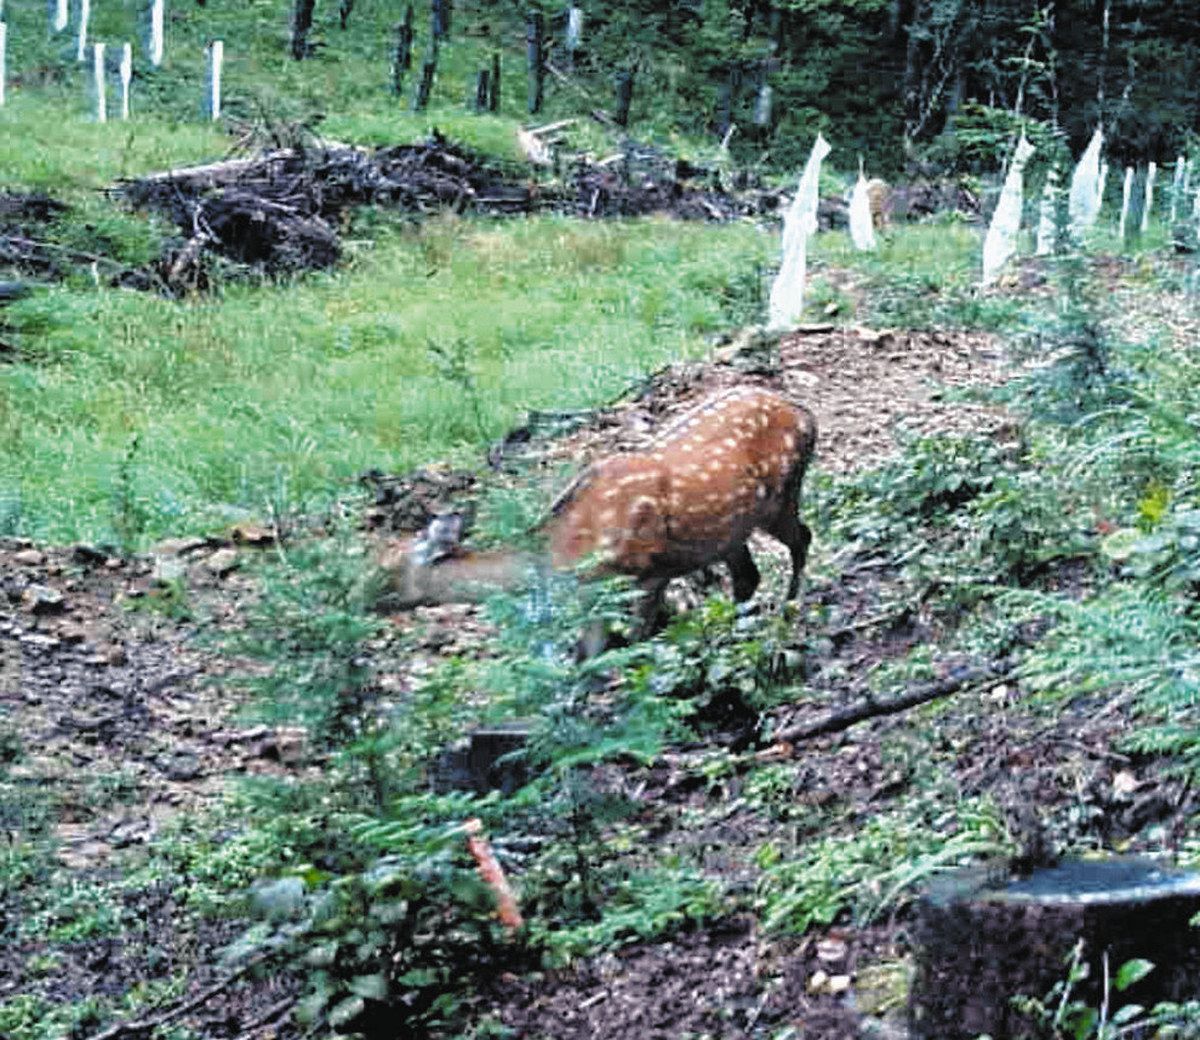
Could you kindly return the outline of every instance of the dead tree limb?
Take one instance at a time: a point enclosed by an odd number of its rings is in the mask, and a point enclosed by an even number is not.
[[[138,1020],[118,1023],[92,1036],[89,1040],[113,1040],[118,1036],[147,1034],[158,1028],[173,1022],[197,1009],[241,979],[257,966],[267,959],[267,954],[261,954],[253,958],[218,982],[202,991],[195,997],[163,1013]]]
[[[1014,657],[1005,657],[984,665],[958,667],[940,679],[921,684],[900,694],[885,698],[865,697],[852,706],[829,714],[817,720],[789,727],[773,734],[773,749],[783,745],[790,745],[844,730],[865,720],[899,713],[915,706],[971,688],[979,691],[1005,682],[1018,665]]]

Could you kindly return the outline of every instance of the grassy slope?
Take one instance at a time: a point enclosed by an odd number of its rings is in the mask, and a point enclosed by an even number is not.
[[[703,347],[704,332],[755,316],[758,271],[774,256],[774,239],[748,227],[711,228],[655,222],[590,226],[559,220],[493,222],[439,221],[414,231],[377,219],[361,226],[347,268],[284,285],[230,287],[220,298],[177,304],[142,295],[83,286],[53,289],[7,312],[30,358],[0,367],[0,519],[8,495],[10,525],[43,538],[107,537],[115,525],[122,468],[145,536],[203,527],[236,508],[258,510],[272,496],[292,505],[330,492],[366,466],[401,467],[478,448],[528,406],[577,406],[603,398],[660,361]],[[773,836],[760,853],[759,906],[797,930],[841,911],[842,891],[889,891],[898,873],[915,875],[972,850],[969,840],[995,824],[941,775],[960,757],[954,742],[935,740],[942,715],[974,728],[973,709],[950,705],[913,714],[909,731],[886,734],[886,763],[912,786],[856,814],[836,798],[827,811],[796,797],[823,773],[809,758],[757,767],[745,782]],[[78,83],[36,94],[20,90],[1,119],[2,164],[17,185],[53,187],[114,220],[89,193],[120,174],[222,154],[229,139],[184,115],[190,102],[163,100],[161,111],[140,117],[132,136],[84,122]],[[299,68],[282,59],[283,28],[264,28],[249,52],[231,59],[229,82],[251,83],[263,106],[298,114],[319,105],[331,111],[324,128],[333,136],[383,140],[401,139],[433,122],[498,151],[507,147],[514,118],[477,120],[463,115],[447,79],[443,108],[424,118],[395,113],[393,101],[370,85],[379,53],[368,32],[357,14],[361,64],[327,57]],[[890,279],[896,314],[912,320],[947,316],[921,301],[948,299],[965,319],[984,317],[964,290],[974,270],[978,238],[968,229],[907,229],[865,263],[849,255],[841,236],[819,238],[816,260],[860,264],[866,278]],[[482,430],[454,384],[438,376],[427,345],[432,341],[451,352],[461,348],[477,388]],[[194,8],[180,6],[172,31],[200,39]],[[874,499],[848,499],[854,518],[881,515]],[[953,574],[965,571],[965,555],[932,562]],[[78,118],[56,121],[64,97],[72,99]],[[980,720],[1000,715],[992,702],[977,703]],[[279,4],[252,6],[277,16]],[[289,100],[302,85],[309,101]],[[185,67],[163,73],[184,80]],[[727,812],[716,794],[712,812]]]
[[[211,524],[230,506],[260,510],[271,495],[293,506],[374,465],[390,470],[428,462],[498,435],[528,407],[577,407],[610,397],[638,375],[702,345],[701,334],[728,322],[735,292],[764,260],[768,241],[752,228],[713,229],[675,224],[590,225],[554,220],[492,224],[446,220],[420,230],[385,232],[375,249],[363,248],[348,269],[279,286],[229,288],[220,299],[179,304],[132,292],[53,290],[12,310],[33,358],[0,370],[0,432],[8,449],[0,463],[0,484],[21,495],[20,531],[55,540],[111,534],[114,484],[135,432],[141,435],[129,471],[149,535]],[[461,351],[476,386],[474,394],[438,375],[428,345]]]
[[[444,221],[416,231],[364,214],[344,269],[279,285],[230,287],[221,298],[176,304],[133,293],[74,286],[46,291],[6,313],[25,361],[0,370],[0,527],[43,539],[108,538],[117,527],[153,535],[211,525],[238,510],[306,504],[366,467],[401,468],[440,457],[499,433],[527,407],[585,405],[610,395],[642,372],[701,346],[702,334],[742,318],[773,246],[752,227],[713,229],[652,222],[624,226],[588,226],[552,219],[497,224]],[[298,64],[286,57],[287,29],[280,4],[261,2],[236,7],[175,6],[170,13],[165,67],[150,73],[138,57],[131,123],[92,123],[84,67],[73,63],[71,40],[47,38],[43,9],[27,4],[10,10],[11,104],[0,112],[0,162],[8,188],[49,190],[76,203],[80,247],[102,232],[116,238],[128,256],[152,256],[160,231],[153,223],[116,211],[96,192],[120,176],[222,157],[231,137],[200,117],[204,40],[219,35],[227,40],[226,109],[236,124],[325,116],[320,130],[329,137],[379,143],[411,139],[436,126],[473,146],[510,159],[523,92],[506,90],[500,116],[475,117],[464,112],[462,87],[498,42],[505,45],[507,86],[521,85],[515,40],[459,36],[443,48],[433,106],[417,115],[385,89],[392,13],[380,5],[360,5],[344,35],[324,5],[313,38],[329,42],[313,60]],[[138,39],[140,4],[104,5],[92,20],[96,39]],[[429,342],[461,355],[477,389],[478,417],[458,386],[436,375]],[[463,13],[455,29],[479,21]],[[577,143],[598,140],[586,129]]]

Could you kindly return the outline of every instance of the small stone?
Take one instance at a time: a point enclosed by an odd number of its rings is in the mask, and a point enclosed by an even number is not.
[[[64,598],[62,593],[47,586],[37,585],[29,585],[22,594],[22,602],[26,610],[36,615],[47,615],[61,612],[64,607]]]
[[[230,530],[229,535],[235,543],[260,547],[273,544],[275,540],[274,532],[262,526],[250,523],[240,523],[233,526]]]
[[[151,551],[155,557],[180,557],[189,555],[207,547],[208,543],[205,539],[196,537],[167,539],[156,544]]]
[[[818,942],[816,950],[818,958],[822,961],[828,963],[837,963],[845,960],[847,953],[847,944],[842,940],[834,938],[827,938]]]
[[[1113,794],[1120,798],[1128,797],[1142,785],[1134,773],[1128,770],[1122,770],[1114,774],[1112,782]]]
[[[55,649],[60,645],[60,640],[54,636],[38,633],[29,633],[19,637],[20,644],[34,651],[43,652]]]
[[[171,555],[155,555],[151,576],[153,581],[162,584],[169,584],[180,580],[186,575],[186,563],[177,556]]]
[[[81,625],[71,622],[65,622],[59,626],[57,633],[59,638],[64,642],[70,644],[76,644],[83,643],[86,639],[86,632]]]
[[[835,995],[843,993],[849,990],[851,985],[851,978],[849,975],[842,974],[831,976],[828,980],[826,990],[831,994]]]
[[[74,562],[89,565],[106,563],[108,559],[108,553],[101,549],[83,543],[75,545],[72,549],[72,555]]]
[[[257,744],[253,750],[254,755],[260,758],[278,761],[283,764],[295,764],[302,761],[306,734],[302,728],[280,728]]]
[[[36,549],[27,549],[16,553],[13,557],[13,561],[20,566],[25,566],[34,567],[42,565],[45,561],[45,557],[43,553]]]
[[[105,568],[111,571],[120,570],[124,565],[124,561],[117,557],[108,557],[104,562]]]
[[[183,782],[191,781],[199,777],[202,772],[200,761],[196,755],[186,752],[177,752],[168,759],[161,767],[169,780]]]
[[[829,979],[828,974],[822,970],[818,970],[809,977],[806,987],[809,993],[817,994],[824,991]]]
[[[218,577],[223,577],[231,572],[240,565],[240,557],[235,549],[222,549],[210,556],[203,564],[204,568]]]
[[[124,647],[120,645],[113,645],[104,653],[105,663],[114,666],[124,665],[127,661],[127,655]]]

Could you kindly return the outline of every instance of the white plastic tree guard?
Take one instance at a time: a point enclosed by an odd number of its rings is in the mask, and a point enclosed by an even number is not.
[[[1051,168],[1047,174],[1039,206],[1039,217],[1035,255],[1044,256],[1053,253],[1056,237],[1056,229],[1055,212],[1058,195],[1058,175],[1056,169]]]
[[[127,42],[123,45],[119,70],[121,87],[121,120],[128,120],[130,116],[130,89],[132,77],[132,45]]]
[[[209,48],[209,108],[211,119],[216,120],[220,118],[221,110],[221,92],[224,45],[222,40],[213,40]]]
[[[56,0],[52,22],[54,32],[61,32],[67,28],[69,17],[69,11],[68,0]]]
[[[861,251],[869,251],[876,247],[869,196],[867,188],[868,183],[860,162],[859,175],[852,192],[849,207],[849,230],[855,248]]]
[[[582,43],[584,16],[582,8],[572,5],[568,10],[565,41],[568,52],[574,52],[579,50]]]
[[[90,17],[90,0],[80,0],[80,18],[78,27],[77,46],[77,62],[85,62],[87,55],[87,39]]]
[[[802,312],[806,270],[806,248],[808,235],[816,230],[816,214],[820,165],[832,146],[819,134],[801,177],[797,192],[785,214],[782,238],[782,265],[770,292],[768,329],[780,330],[790,328]]]
[[[1103,131],[1098,127],[1072,175],[1068,203],[1069,220],[1072,234],[1078,238],[1094,224],[1098,213],[1100,157],[1103,141]]]
[[[1174,169],[1169,214],[1169,220],[1171,227],[1175,224],[1179,209],[1179,205],[1183,195],[1185,183],[1186,163],[1185,159],[1181,154],[1177,159]]]
[[[1023,134],[1017,145],[995,210],[984,243],[982,285],[987,286],[995,282],[1004,266],[1015,253],[1020,226],[1023,196],[1023,169],[1035,149]]]
[[[1126,166],[1123,185],[1122,202],[1118,228],[1118,237],[1121,242],[1125,242],[1128,214],[1131,200],[1134,175],[1134,168]]]
[[[107,120],[105,62],[105,43],[94,43],[93,48],[93,73],[96,104],[96,118],[98,122],[103,123]]]
[[[150,35],[149,56],[151,64],[156,68],[162,64],[164,52],[164,0],[152,0],[150,15]]]
[[[1142,215],[1140,229],[1144,234],[1148,229],[1150,216],[1153,205],[1153,197],[1155,182],[1157,174],[1157,164],[1152,160],[1148,165],[1145,193],[1145,203]]]

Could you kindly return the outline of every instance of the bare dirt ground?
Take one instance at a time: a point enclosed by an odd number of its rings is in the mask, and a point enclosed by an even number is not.
[[[60,864],[85,878],[110,876],[123,849],[154,841],[165,819],[204,810],[234,776],[288,771],[299,736],[238,721],[234,701],[220,681],[229,663],[200,641],[196,622],[172,619],[155,573],[185,577],[196,615],[235,624],[239,604],[253,589],[238,563],[252,549],[229,542],[186,540],[160,546],[153,557],[128,560],[85,546],[49,550],[13,540],[0,544],[0,721],[20,738],[26,756],[11,769],[14,782],[54,796]],[[894,921],[858,929],[819,930],[800,941],[767,940],[744,920],[660,942],[636,944],[537,980],[510,980],[480,999],[521,1038],[752,1037],[790,1024],[801,1038],[861,1036],[865,1014],[889,1010],[877,1029],[896,1030],[896,1008],[886,1009],[888,988],[871,974],[903,957],[903,929]],[[493,451],[494,479],[536,479],[550,489],[567,464],[638,443],[712,389],[745,382],[782,387],[814,410],[821,430],[817,467],[836,474],[876,466],[894,450],[896,433],[968,432],[1007,438],[1012,421],[998,408],[946,401],[946,389],[995,384],[1006,377],[999,347],[987,336],[933,332],[894,332],[819,326],[790,335],[777,347],[753,340],[719,349],[712,360],[661,371],[627,400],[588,416],[567,435],[544,440],[533,422]],[[956,781],[964,793],[1009,790],[1012,805],[1035,796],[1048,812],[1086,811],[1106,816],[1115,836],[1181,815],[1180,794],[1107,750],[1121,713],[1084,703],[1055,726],[1022,711],[1022,692],[1012,684],[961,698],[942,735],[957,751]],[[34,948],[10,948],[0,958],[0,996],[33,992],[65,1003],[166,974],[149,949],[165,954],[171,970],[186,970],[192,996],[221,976],[213,952],[232,935],[229,925],[182,926],[169,893],[150,891],[134,896],[146,930],[79,944],[68,963],[48,978],[29,974]],[[881,749],[888,740],[904,741],[903,720],[892,717],[807,746],[794,791],[798,804],[840,807],[863,819],[910,782],[912,774]],[[855,674],[936,634],[918,615],[881,628],[854,625],[877,609],[883,576],[864,571],[810,587],[811,602],[829,607],[844,631],[820,653]],[[289,993],[286,982],[245,980],[219,993],[183,1022],[202,1036],[291,1036],[291,1027],[260,1015]],[[429,511],[470,496],[471,481],[435,471],[391,482],[391,498],[367,511],[379,528],[415,528]],[[648,815],[711,802],[712,794],[681,783],[668,763],[639,778]],[[731,862],[762,840],[761,821],[731,818],[671,840],[719,850]],[[475,630],[473,608],[422,611],[415,624],[451,630],[425,647],[430,655],[459,651]]]

